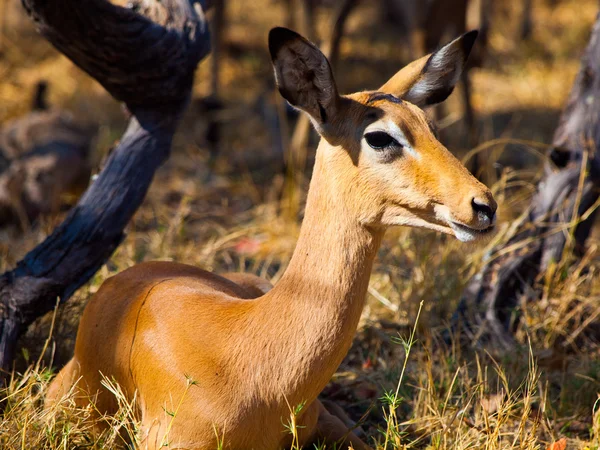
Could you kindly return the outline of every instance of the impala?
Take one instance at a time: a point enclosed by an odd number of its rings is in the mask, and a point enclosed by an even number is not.
[[[295,405],[305,405],[297,417],[299,443],[307,448],[315,442],[361,449],[368,448],[347,426],[342,414],[330,412],[317,398],[338,367],[350,347],[362,311],[373,261],[387,227],[405,225],[431,229],[456,236],[460,241],[472,241],[493,230],[497,206],[491,194],[437,139],[421,107],[442,101],[452,92],[478,33],[471,32],[400,70],[378,90],[339,95],[328,61],[316,46],[291,30],[276,27],[269,33],[269,46],[279,92],[288,102],[307,113],[321,137],[300,236],[287,270],[275,287],[255,276],[240,274],[217,275],[191,266],[169,262],[141,263],[107,280],[86,306],[79,327],[74,356],[53,382],[46,401],[51,405],[75,388],[79,404],[94,401],[97,411],[109,414],[117,410],[116,398],[102,386],[103,377],[116,380],[130,400],[135,394],[142,425],[140,438],[145,448],[215,449],[222,439],[224,449],[274,450],[291,446],[292,437],[283,427]]]

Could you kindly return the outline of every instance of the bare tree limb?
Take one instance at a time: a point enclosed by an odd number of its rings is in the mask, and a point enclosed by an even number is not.
[[[466,289],[458,311],[454,318],[454,324],[463,326],[472,332],[478,339],[490,342],[503,351],[514,347],[511,329],[515,311],[523,297],[527,300],[537,300],[540,296],[535,284],[549,267],[562,259],[565,249],[573,250],[576,255],[582,253],[595,217],[595,211],[589,210],[598,200],[600,193],[600,160],[598,153],[600,146],[600,14],[596,20],[588,46],[582,59],[581,67],[561,116],[544,174],[523,221],[519,224],[513,237],[506,243],[492,251],[490,261],[471,281]],[[579,220],[588,211],[586,220]]]
[[[130,9],[121,7],[104,0],[22,0],[25,9],[35,22],[39,32],[72,61],[102,84],[108,92],[118,100],[126,103],[131,110],[137,107],[157,107],[165,104],[178,104],[187,98],[196,65],[209,51],[208,31],[201,1],[161,0],[141,0]]]
[[[64,302],[102,266],[124,238],[123,230],[143,200],[155,171],[169,156],[172,139],[181,115],[189,103],[195,67],[210,50],[207,27],[201,2],[194,0],[142,0],[131,9],[122,8],[103,0],[21,0],[42,34],[58,49],[98,81],[117,99],[124,102],[133,114],[127,130],[102,171],[64,221],[47,239],[35,248],[11,271],[0,276],[0,368],[8,370],[13,360],[18,336],[34,320],[52,309],[58,297]]]

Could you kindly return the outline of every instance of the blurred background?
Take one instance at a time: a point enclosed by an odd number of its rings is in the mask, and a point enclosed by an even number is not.
[[[577,72],[599,7],[596,0],[362,0],[221,0],[210,10],[214,52],[200,64],[194,84],[194,97],[177,134],[170,159],[157,173],[149,193],[128,229],[128,236],[106,266],[59,311],[52,362],[59,366],[71,355],[74,335],[83,304],[105,278],[140,261],[154,259],[176,260],[219,272],[245,270],[278,281],[296,244],[317,136],[281,98],[275,88],[266,42],[269,29],[279,25],[292,27],[322,46],[332,58],[336,80],[342,93],[377,88],[405,64],[472,28],[482,29],[466,77],[443,107],[429,111],[438,123],[441,141],[492,188],[499,203],[499,229],[505,228],[524,211],[539,179],[544,155]],[[125,128],[128,113],[97,84],[39,36],[17,0],[0,0],[0,271],[7,270],[52,231],[98,171]],[[342,370],[341,381],[331,384],[329,395],[344,397],[359,416],[385,385],[391,364],[399,354],[382,334],[404,330],[412,324],[421,299],[426,301],[418,327],[428,332],[442,328],[455,309],[466,281],[477,271],[492,244],[468,247],[431,232],[400,229],[388,233],[375,267],[359,337]],[[528,318],[516,335],[522,344],[531,338],[532,346],[554,364],[556,344],[575,327],[564,314],[568,285],[529,309]],[[597,342],[590,336],[585,360],[570,347],[548,380],[564,380],[568,367],[580,366],[586,377],[570,390],[556,393],[568,405],[569,417],[590,420],[600,375]],[[584,315],[597,313],[600,287],[593,279],[598,233],[589,241],[591,269],[572,280],[579,296],[567,299]],[[48,333],[48,317],[34,325],[23,339],[22,367],[32,360]],[[518,374],[528,370],[527,355],[510,367]]]

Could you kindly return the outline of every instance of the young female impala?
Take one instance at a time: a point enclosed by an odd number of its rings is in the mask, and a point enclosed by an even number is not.
[[[358,449],[369,448],[349,430],[341,418],[330,413],[317,398],[347,353],[359,321],[374,258],[386,228],[395,224],[428,228],[454,235],[462,241],[472,241],[493,229],[496,204],[489,190],[479,182],[437,141],[421,106],[443,101],[452,91],[477,34],[470,31],[433,54],[417,60],[397,73],[379,90],[339,96],[327,59],[314,45],[289,29],[277,28],[270,31],[269,44],[279,90],[286,100],[309,115],[322,138],[318,149],[302,230],[287,271],[275,287],[254,276],[238,274],[219,276],[187,265],[165,262],[150,262],[137,265],[106,281],[87,306],[80,323],[74,356],[52,384],[47,401],[53,403],[75,386],[83,403],[95,395],[95,406],[101,413],[116,411],[116,399],[101,386],[102,376],[116,380],[131,399],[135,392],[142,420],[142,438],[146,448],[216,449],[218,438],[229,449],[276,450],[290,445],[290,437],[282,425],[290,416],[290,408],[305,403],[297,422],[301,446],[320,441],[333,449],[335,442]]]

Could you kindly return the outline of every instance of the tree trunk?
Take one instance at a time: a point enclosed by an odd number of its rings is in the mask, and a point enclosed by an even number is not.
[[[13,270],[0,276],[0,369],[9,370],[14,357],[17,338],[33,321],[54,308],[57,296],[63,303],[102,266],[124,238],[124,228],[143,200],[156,170],[169,156],[172,139],[181,115],[189,102],[195,69],[200,60],[209,52],[210,47],[202,0],[163,0],[159,2],[139,1],[129,10],[101,0],[22,0],[23,5],[36,24],[39,31],[60,51],[104,86],[116,99],[125,103],[132,115],[127,130],[102,171],[64,221],[47,239],[27,254]]]
[[[351,13],[357,5],[360,0],[342,0],[334,9],[330,28],[331,32],[322,45],[322,51],[329,60],[334,73],[339,61],[339,54],[341,42],[344,33],[347,20]],[[307,147],[310,135],[311,126],[309,117],[305,114],[300,114],[294,128],[290,142],[290,154],[287,162],[292,165],[296,171],[303,173],[306,167],[307,153]],[[306,16],[314,15],[314,11],[308,12],[312,9],[305,5],[305,23],[311,22]],[[314,29],[311,28],[307,30],[314,35]],[[312,35],[309,39],[315,39]]]
[[[493,250],[488,262],[468,285],[458,310],[454,317],[453,324],[471,332],[476,339],[495,345],[501,350],[510,350],[514,345],[511,331],[515,310],[522,300],[537,300],[540,294],[537,283],[550,266],[574,252],[576,256],[583,251],[596,214],[592,208],[598,199],[600,191],[600,164],[598,153],[600,142],[600,14],[595,24],[577,76],[556,130],[543,177],[529,207],[509,240]]]

